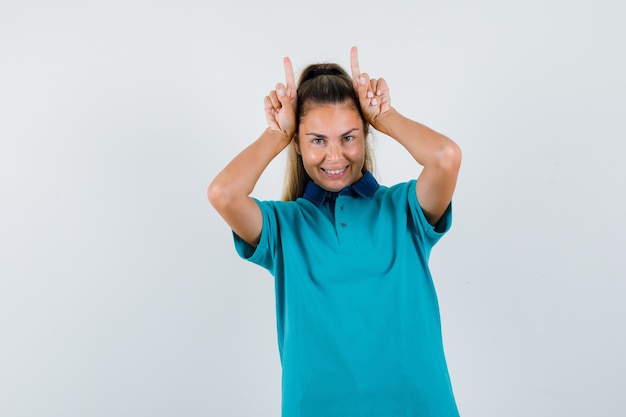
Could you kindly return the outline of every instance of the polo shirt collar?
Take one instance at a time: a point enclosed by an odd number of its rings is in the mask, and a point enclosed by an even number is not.
[[[307,184],[303,197],[318,206],[318,207],[322,205],[328,197],[340,195],[345,195],[360,196],[366,199],[371,199],[378,188],[379,185],[374,176],[367,170],[360,179],[356,183],[341,190],[340,192],[336,193],[329,192],[318,185],[311,181]]]

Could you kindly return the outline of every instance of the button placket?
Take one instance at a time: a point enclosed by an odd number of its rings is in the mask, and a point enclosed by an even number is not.
[[[349,210],[344,199],[347,199],[351,197],[339,195],[337,199],[336,204],[337,209],[335,215],[336,219],[335,223],[336,231],[340,244],[344,245],[344,249],[347,249],[346,245],[350,246],[353,242],[353,237],[349,225],[349,218],[348,214]]]

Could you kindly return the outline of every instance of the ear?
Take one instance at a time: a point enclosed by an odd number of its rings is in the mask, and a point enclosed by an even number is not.
[[[293,142],[294,140],[294,148],[297,154],[300,155],[301,155],[301,151],[300,148],[297,133],[294,137]]]

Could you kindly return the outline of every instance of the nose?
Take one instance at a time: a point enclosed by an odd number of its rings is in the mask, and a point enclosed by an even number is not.
[[[327,148],[327,152],[326,159],[330,161],[336,161],[341,159],[341,153],[342,155],[341,147],[338,143],[332,142],[330,142]]]

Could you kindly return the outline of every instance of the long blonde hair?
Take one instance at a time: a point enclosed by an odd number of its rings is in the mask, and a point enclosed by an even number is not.
[[[302,196],[308,183],[311,179],[305,171],[301,155],[297,152],[296,145],[298,138],[298,130],[300,121],[310,107],[323,104],[351,103],[359,113],[363,122],[365,137],[365,157],[362,171],[374,171],[373,156],[368,136],[367,138],[368,124],[360,107],[358,97],[354,88],[351,77],[339,65],[331,63],[324,63],[320,64],[313,64],[304,69],[300,77],[297,88],[296,123],[296,133],[287,150],[287,157],[282,201],[292,201]]]

